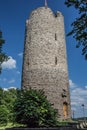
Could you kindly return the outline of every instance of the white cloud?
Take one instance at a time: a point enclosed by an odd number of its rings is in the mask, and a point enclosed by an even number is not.
[[[8,89],[7,88],[3,88],[4,91],[8,91]]]
[[[12,69],[16,68],[16,61],[17,60],[13,59],[10,55],[8,61],[3,62],[2,64],[2,68],[5,69]]]
[[[8,88],[3,88],[4,91],[8,91],[10,89],[15,89],[16,90],[18,88],[14,87],[10,87]]]
[[[86,106],[87,102],[87,86],[79,87],[81,86],[76,85],[76,83],[74,83],[71,79],[69,82],[71,86],[70,88],[71,88],[70,94],[71,98],[71,106],[72,110],[75,110],[76,117],[80,117],[83,116],[82,109],[82,104],[84,104],[84,108],[86,113],[87,113],[87,104]],[[87,115],[87,114],[85,115],[86,117]]]
[[[16,90],[18,88],[14,87],[10,87],[7,89],[15,89]]]
[[[77,105],[77,102],[73,101],[72,100],[71,105]]]
[[[87,90],[81,88],[77,88],[71,91],[71,105],[75,105],[77,106],[81,104],[85,104],[86,103],[87,105],[87,100],[86,102],[87,96]],[[76,103],[77,104],[75,104],[75,103]]]
[[[23,55],[23,53],[22,52],[17,55],[20,57],[24,56]]]
[[[14,83],[16,81],[13,79],[8,82],[9,83]]]
[[[72,107],[72,112],[77,110],[76,109],[75,107]]]
[[[72,93],[80,96],[87,96],[87,90],[85,88],[84,90],[84,86],[83,88],[74,88],[76,89],[72,90]]]
[[[69,82],[70,88],[76,88],[77,86],[70,78]]]

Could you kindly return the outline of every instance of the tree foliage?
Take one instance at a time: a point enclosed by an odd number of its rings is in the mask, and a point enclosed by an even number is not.
[[[17,97],[17,90],[13,89],[8,89],[8,91],[4,91],[3,96],[3,103],[7,108],[9,110],[9,114],[8,118],[10,122],[12,121],[13,123],[13,117],[14,119],[13,114],[14,114],[13,111],[14,104]]]
[[[31,90],[19,90],[11,89],[5,90],[1,88],[0,89],[0,123],[1,125],[6,124],[9,122],[17,123],[27,125],[25,126],[32,127],[54,127],[58,125],[58,120],[57,122],[58,117],[58,113],[57,112],[52,106],[47,99],[47,98],[42,90],[38,90],[40,91],[29,89]]]
[[[0,126],[4,124],[5,126],[7,124],[8,120],[9,111],[5,105],[0,105]]]
[[[77,9],[79,14],[78,17],[79,18],[76,18],[74,22],[71,24],[72,28],[72,29],[68,34],[68,36],[73,35],[74,38],[76,39],[77,43],[76,47],[79,48],[81,45],[82,47],[82,55],[84,55],[87,60],[87,0],[65,0],[65,3],[67,6],[68,7],[72,6],[75,7],[76,11]]]
[[[30,89],[30,90],[25,91],[25,89],[23,92],[23,90],[19,92],[18,93],[17,99],[14,106],[15,118],[16,122],[18,123],[27,125],[29,127],[41,127],[45,126],[46,127],[52,126],[52,127],[57,125],[57,113],[55,109],[53,109],[52,105],[49,103],[45,95],[44,96],[44,92],[40,90],[40,91]]]
[[[1,88],[0,89],[0,124],[2,124],[6,122],[6,123],[9,122],[13,122],[13,109],[14,103],[17,97],[17,90],[13,89],[9,89],[6,91]]]
[[[2,68],[1,64],[8,59],[8,56],[2,51],[2,47],[5,42],[5,41],[2,36],[2,32],[0,30],[0,74],[2,69]]]

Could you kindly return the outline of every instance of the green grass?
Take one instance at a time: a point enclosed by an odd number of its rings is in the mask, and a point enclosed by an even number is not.
[[[7,123],[9,124],[0,126],[0,130],[5,130],[6,128],[19,127],[23,126],[25,125],[21,125],[16,123],[12,124],[14,123]],[[78,121],[69,120],[71,121],[61,121],[60,120],[58,125],[61,126],[65,126],[69,123],[68,122],[70,123],[71,122],[71,123],[76,122]]]
[[[4,125],[0,126],[0,130],[5,130],[6,128],[10,128],[15,127],[24,126],[19,124],[14,123],[16,124],[10,123],[6,124],[8,125]]]
[[[0,130],[5,130],[5,128],[11,128],[13,126],[12,123],[8,123],[7,125],[2,125],[0,126]]]

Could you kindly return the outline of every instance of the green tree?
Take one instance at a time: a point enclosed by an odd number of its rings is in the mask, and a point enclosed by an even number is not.
[[[7,125],[8,120],[8,116],[9,112],[6,106],[4,105],[0,105],[0,126],[4,124],[5,125]]]
[[[5,42],[5,41],[2,36],[2,32],[0,30],[0,74],[2,69],[2,68],[1,64],[8,59],[8,56],[2,51],[2,47]]]
[[[15,101],[17,97],[17,90],[15,89],[8,89],[7,91],[3,91],[3,97],[2,104],[6,106],[9,112],[8,115],[8,120],[11,122],[13,122],[13,109]]]
[[[3,98],[3,90],[4,89],[0,88],[0,105],[4,104],[3,103],[3,100],[2,102]]]
[[[8,120],[9,122],[13,122],[13,109],[15,101],[17,97],[17,90],[12,88],[13,89],[9,89],[6,91],[1,88],[0,89],[0,106],[3,106],[7,109],[5,110],[8,110]],[[1,110],[3,110],[2,107],[1,108]],[[2,114],[4,114],[3,112]]]
[[[17,99],[14,106],[15,117],[15,121],[18,123],[27,125],[29,127],[45,127],[43,126],[47,127],[52,126],[52,127],[56,126],[58,122],[57,121],[57,112],[48,101],[42,90],[39,91],[30,89],[31,90],[24,90],[23,92],[23,90],[19,92],[18,93]]]
[[[78,17],[79,18],[76,18],[74,22],[71,24],[72,28],[72,29],[68,34],[68,36],[73,35],[73,36],[76,40],[77,42],[76,46],[78,49],[81,45],[82,47],[82,55],[84,55],[87,60],[87,0],[65,0],[65,3],[67,6],[68,7],[72,6],[75,7],[76,11],[77,9],[79,14]]]

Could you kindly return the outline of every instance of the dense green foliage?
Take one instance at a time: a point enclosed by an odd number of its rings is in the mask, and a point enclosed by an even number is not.
[[[0,126],[5,125],[10,122],[17,123],[21,125],[25,125],[29,127],[47,127],[51,126],[53,127],[58,125],[57,116],[57,112],[52,106],[47,99],[47,98],[42,90],[38,90],[40,91],[29,89],[31,90],[19,90],[11,88],[7,90],[0,88]]]
[[[0,105],[0,127],[2,124],[7,125],[8,119],[9,111],[5,105]]]
[[[4,91],[1,87],[0,89],[0,124],[4,124],[8,122],[12,122],[11,121],[13,122],[13,109],[14,103],[17,97],[17,90],[13,89],[9,89],[6,91]]]
[[[82,55],[85,55],[86,60],[87,58],[87,0],[65,0],[65,3],[67,6],[68,7],[72,6],[75,7],[76,10],[78,10],[78,15],[79,13],[78,18],[76,18],[74,22],[71,24],[72,28],[71,32],[68,33],[68,37],[70,35],[74,35],[72,36],[76,39],[77,43],[76,47],[78,48],[78,47],[82,46]]]
[[[18,123],[27,125],[29,127],[45,127],[43,126],[47,127],[52,126],[52,127],[56,126],[58,122],[57,121],[57,112],[48,101],[42,90],[39,91],[30,89],[30,90],[25,91],[24,89],[24,91],[20,91],[18,94],[17,99],[14,106],[15,118],[16,122]]]
[[[0,30],[0,74],[2,69],[2,68],[1,64],[8,59],[8,56],[2,51],[2,47],[5,42],[5,41],[2,36],[2,32]]]

